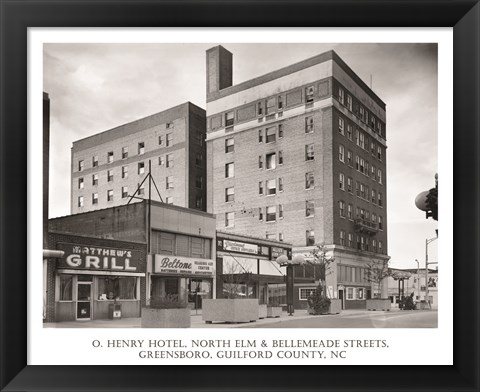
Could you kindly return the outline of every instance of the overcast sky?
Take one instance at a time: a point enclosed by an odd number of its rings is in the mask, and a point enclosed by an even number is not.
[[[333,48],[353,70],[369,85],[371,78],[373,91],[387,104],[387,186],[388,208],[388,252],[391,257],[391,267],[416,268],[415,258],[424,266],[425,254],[425,239],[434,237],[437,223],[429,219],[414,206],[416,194],[433,187],[437,164],[437,45],[423,44],[229,44],[222,45],[233,53],[234,84],[238,83],[316,55]],[[44,91],[49,94],[51,102],[50,193],[50,218],[70,214],[70,150],[74,141],[189,101],[205,109],[205,50],[217,44],[45,44],[44,49]],[[429,261],[436,261],[437,254],[435,241],[429,247]]]

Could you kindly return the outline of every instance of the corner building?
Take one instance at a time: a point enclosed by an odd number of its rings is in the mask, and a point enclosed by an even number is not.
[[[206,178],[205,110],[187,101],[183,104],[138,120],[74,142],[71,153],[71,213],[75,214],[127,204],[133,194],[138,198],[148,198],[149,186],[148,180],[144,181],[148,174],[150,160],[152,176],[155,182],[151,187],[151,199],[183,207],[205,211],[206,191],[205,182]],[[155,184],[161,195],[161,200],[155,188]]]
[[[324,244],[335,260],[327,276],[329,291],[333,297],[342,299],[343,308],[363,308],[366,298],[377,296],[387,297],[386,287],[379,293],[374,292],[374,286],[366,280],[365,265],[374,261],[387,260],[386,147],[386,105],[333,50],[236,85],[232,85],[232,54],[220,45],[207,50],[207,211],[217,215],[217,230],[285,241],[292,244],[294,253],[304,253],[307,259],[315,245]]]

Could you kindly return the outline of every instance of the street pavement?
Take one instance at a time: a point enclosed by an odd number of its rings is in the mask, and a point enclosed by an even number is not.
[[[289,316],[285,311],[279,318],[267,318],[248,323],[217,323],[207,324],[202,320],[202,316],[192,311],[191,322],[191,328],[436,328],[438,324],[438,312],[434,310],[401,311],[395,308],[390,311],[344,310],[339,315],[308,315],[305,310],[296,310],[293,316]],[[141,328],[141,318],[125,318],[118,320],[99,320],[50,323],[44,323],[44,328]]]

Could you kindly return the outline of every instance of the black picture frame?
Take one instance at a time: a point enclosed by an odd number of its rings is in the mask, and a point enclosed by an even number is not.
[[[479,374],[479,232],[478,185],[479,181],[480,5],[474,0],[395,0],[265,1],[147,1],[122,0],[116,1],[48,1],[0,0],[1,49],[1,101],[0,250],[1,254],[0,275],[1,282],[0,387],[5,391],[103,390],[222,391],[265,390],[330,391],[480,391]],[[454,287],[452,291],[454,307],[454,366],[448,366],[355,366],[223,366],[160,367],[156,366],[27,366],[27,197],[36,197],[37,190],[27,189],[27,33],[29,27],[148,27],[153,26],[238,27],[453,27],[454,52]],[[405,341],[405,348],[421,355],[421,350],[410,347]]]

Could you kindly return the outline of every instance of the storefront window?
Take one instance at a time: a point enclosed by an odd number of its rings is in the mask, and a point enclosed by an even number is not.
[[[98,277],[98,285],[97,296],[98,300],[112,300],[116,299],[125,300],[133,300],[137,299],[136,297],[137,277]]]
[[[72,301],[72,286],[73,276],[71,275],[60,275],[60,300],[63,301]]]

